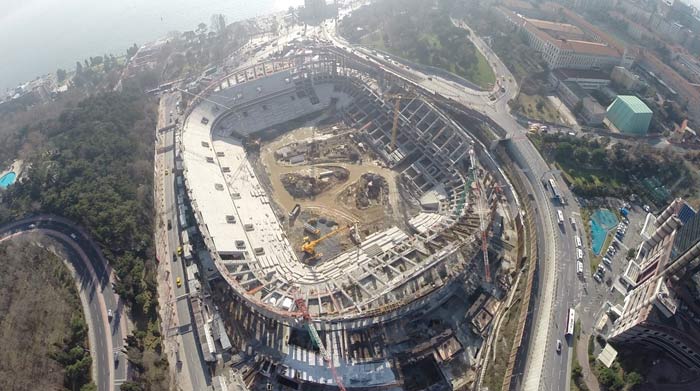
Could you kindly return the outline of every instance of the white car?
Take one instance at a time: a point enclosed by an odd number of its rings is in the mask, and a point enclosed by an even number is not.
[[[113,313],[112,309],[108,309],[108,319],[111,321],[113,317]]]

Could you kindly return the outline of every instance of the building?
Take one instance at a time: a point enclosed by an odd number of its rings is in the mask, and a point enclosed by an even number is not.
[[[570,109],[577,114],[584,124],[591,126],[597,126],[602,124],[606,113],[605,108],[599,104],[596,100],[592,98],[586,89],[574,81],[562,81],[557,84],[557,92],[562,101]],[[556,78],[554,80],[560,80]]]
[[[673,90],[674,99],[677,98],[680,103],[687,106],[688,114],[690,118],[696,121],[700,121],[700,89],[698,88],[649,50],[642,50],[639,63],[648,72],[653,73],[653,77],[663,82],[665,86]]]
[[[555,87],[561,82],[573,82],[577,84],[585,90],[596,90],[609,85],[611,81],[609,75],[603,72],[591,70],[565,69],[557,69],[551,73],[550,80]]]
[[[696,270],[700,261],[700,217],[683,209],[683,200],[677,199],[656,218],[654,234],[643,242],[637,257],[629,266],[625,276],[631,283],[632,288],[625,297],[624,307],[621,315],[615,322],[608,336],[608,342],[619,348],[634,346],[667,353],[670,357],[689,370],[700,371],[700,310],[696,303],[700,286]]]
[[[652,118],[652,112],[640,99],[635,96],[629,96],[619,95],[607,109],[605,123],[614,130],[627,134],[636,135],[646,135]]]
[[[640,79],[640,77],[629,70],[623,67],[618,66],[613,68],[611,75],[611,80],[623,88],[628,91],[632,91],[636,90],[642,86],[642,82]]]
[[[540,53],[550,69],[568,68],[573,69],[608,69],[621,64],[623,57],[619,50],[604,43],[587,40],[587,36],[581,28],[570,24],[553,22],[542,20],[526,18],[507,9],[500,8],[508,20],[527,34],[529,45]]]

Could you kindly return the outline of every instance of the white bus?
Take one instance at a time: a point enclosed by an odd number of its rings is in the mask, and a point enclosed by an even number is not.
[[[561,210],[557,210],[557,219],[559,224],[563,224],[564,222],[564,216],[562,211]]]
[[[575,310],[571,307],[568,312],[567,322],[566,327],[566,331],[565,336],[569,336],[573,335],[574,331],[575,323]]]
[[[553,197],[563,205],[566,204],[566,200],[564,196],[563,196],[558,188],[558,187],[554,178],[549,178],[548,181]]]
[[[581,249],[579,249],[581,248],[577,249],[577,260],[583,260],[583,253]]]
[[[579,248],[583,247],[582,246],[581,238],[578,236],[576,236],[575,239],[576,243],[576,247]]]

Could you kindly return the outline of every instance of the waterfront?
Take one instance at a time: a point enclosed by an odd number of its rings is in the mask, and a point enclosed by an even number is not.
[[[190,0],[153,0],[149,1],[127,0],[117,2],[106,0],[27,0],[4,5],[5,11],[0,17],[0,61],[0,92],[41,75],[54,72],[58,68],[73,69],[76,61],[81,61],[92,56],[107,54],[121,55],[134,43],[141,44],[166,36],[168,32],[194,30],[199,22],[209,25],[211,14],[222,13],[231,22],[267,14],[303,4],[303,0],[211,0],[204,2],[194,2]]]

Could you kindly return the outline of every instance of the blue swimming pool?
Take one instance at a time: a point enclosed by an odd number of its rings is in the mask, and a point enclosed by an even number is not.
[[[6,188],[10,185],[14,183],[16,179],[16,173],[11,171],[7,173],[0,178],[0,188]]]
[[[592,243],[592,248],[595,254],[599,255],[609,231],[617,225],[618,220],[614,213],[607,209],[597,209],[591,216],[590,227],[591,225]]]

